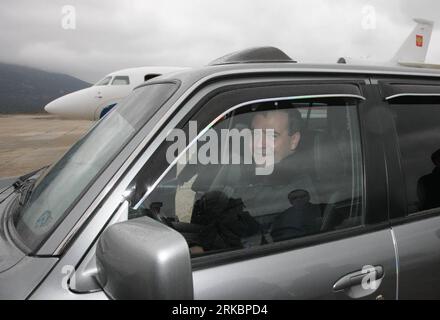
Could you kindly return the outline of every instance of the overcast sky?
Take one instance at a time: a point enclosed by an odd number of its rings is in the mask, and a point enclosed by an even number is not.
[[[69,74],[90,82],[94,82],[109,72],[129,67],[159,65],[182,66],[201,66],[222,55],[241,49],[254,46],[277,46],[299,62],[334,62],[341,56],[382,61],[390,59],[415,26],[411,18],[423,18],[435,21],[435,25],[426,61],[440,64],[440,0],[434,0],[271,0],[163,0],[157,1],[135,0],[78,1],[72,0],[0,0],[0,61],[25,65]],[[66,5],[74,6],[75,29],[72,23],[72,11]]]

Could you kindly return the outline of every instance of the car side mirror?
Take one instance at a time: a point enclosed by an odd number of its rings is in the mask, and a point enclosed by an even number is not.
[[[186,241],[181,234],[165,225],[147,217],[143,217],[111,225],[105,230],[98,241],[96,252],[96,257],[98,272],[98,281],[106,294],[113,299],[193,299],[193,283],[190,253]]]

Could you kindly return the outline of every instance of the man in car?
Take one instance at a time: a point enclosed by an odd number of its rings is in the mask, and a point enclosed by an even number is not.
[[[317,205],[312,205],[310,201],[314,194],[314,190],[308,174],[307,164],[311,162],[300,143],[302,136],[302,120],[299,111],[292,108],[288,102],[272,102],[258,105],[251,122],[251,129],[260,134],[254,134],[250,147],[256,164],[252,166],[240,166],[240,172],[227,175],[234,178],[225,184],[234,190],[228,192],[216,190],[206,193],[195,206],[191,223],[205,225],[199,236],[200,242],[191,247],[191,253],[201,253],[208,250],[222,249],[252,245],[292,238],[317,231],[320,225],[314,222],[319,220],[320,212]],[[258,175],[255,167],[273,165],[273,171],[267,175]],[[263,165],[258,159],[270,159]],[[300,190],[300,196],[292,196],[296,190]],[[272,135],[267,139],[266,134]]]

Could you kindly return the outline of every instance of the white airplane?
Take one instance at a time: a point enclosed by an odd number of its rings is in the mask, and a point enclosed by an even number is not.
[[[385,64],[383,63],[362,59],[354,59],[347,57],[342,57],[338,59],[337,63],[362,64],[388,65],[427,68],[431,68],[440,69],[440,64],[429,64],[425,63],[425,60],[430,41],[434,23],[431,21],[418,18],[414,20],[417,24],[405,41],[391,60]]]
[[[187,69],[188,68],[170,67],[140,67],[120,70],[109,74],[92,86],[63,96],[47,104],[44,109],[49,113],[72,119],[80,119],[97,120],[101,118],[112,108],[132,91],[134,87],[156,76],[166,73]],[[338,59],[337,63],[388,65],[398,65],[410,67],[433,68],[440,68],[439,64],[426,64],[425,60],[430,41],[433,26],[433,22],[423,19],[413,19],[417,24],[411,33],[391,60],[385,63],[362,59],[354,59],[347,57],[342,57]]]
[[[125,97],[137,86],[150,79],[165,73],[183,70],[188,68],[174,67],[141,67],[125,69],[113,72],[107,75],[92,86],[63,96],[47,104],[44,108],[48,113],[54,114],[65,118],[76,119],[99,120],[119,102]]]

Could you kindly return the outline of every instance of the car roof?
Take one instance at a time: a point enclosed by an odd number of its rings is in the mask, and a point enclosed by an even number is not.
[[[215,60],[206,66],[163,75],[153,79],[150,83],[171,80],[178,80],[181,84],[180,89],[184,89],[196,83],[212,79],[217,77],[259,74],[296,74],[339,75],[363,75],[367,77],[372,75],[391,76],[428,77],[437,77],[440,79],[440,69],[419,68],[387,65],[380,66],[366,65],[351,65],[334,63],[332,64],[312,64],[298,63],[292,59],[281,50],[274,47],[257,47],[246,49],[228,54]]]
[[[208,80],[213,78],[231,75],[258,74],[272,74],[277,73],[281,74],[286,73],[292,74],[296,73],[301,74],[307,73],[308,74],[357,75],[361,75],[370,76],[374,75],[389,76],[429,77],[440,78],[440,70],[432,69],[404,67],[354,65],[338,64],[316,64],[288,63],[285,62],[281,63],[242,63],[219,65],[201,67],[163,75],[154,79],[154,82],[171,81],[178,80],[186,87],[204,79]]]

